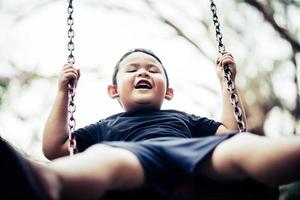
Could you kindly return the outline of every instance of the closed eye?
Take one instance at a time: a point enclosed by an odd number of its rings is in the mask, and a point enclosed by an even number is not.
[[[149,69],[149,72],[152,73],[160,73],[160,69],[155,66],[151,66]]]
[[[149,70],[150,73],[159,73],[159,71],[155,70]]]
[[[135,69],[131,69],[133,70],[127,70],[126,72],[130,73],[138,71]]]

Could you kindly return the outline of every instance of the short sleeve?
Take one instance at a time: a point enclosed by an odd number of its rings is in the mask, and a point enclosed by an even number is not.
[[[75,136],[78,150],[81,152],[88,148],[89,147],[95,144],[103,141],[103,134],[101,122],[100,120],[99,122],[86,126],[82,128],[77,129],[74,133],[75,133]]]
[[[218,128],[222,123],[216,121],[205,117],[202,117],[194,115],[188,115],[189,120],[191,127],[190,127],[191,129],[192,137],[201,137],[210,136],[215,134]]]

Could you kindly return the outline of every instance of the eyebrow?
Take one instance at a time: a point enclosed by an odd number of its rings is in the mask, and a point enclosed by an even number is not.
[[[129,66],[138,67],[141,65],[138,63],[131,63],[127,65],[125,66],[127,67],[131,67]],[[160,68],[158,65],[154,64],[146,64],[147,69],[148,68],[155,67]]]

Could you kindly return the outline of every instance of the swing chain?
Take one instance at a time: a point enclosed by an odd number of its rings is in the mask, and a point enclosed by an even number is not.
[[[233,80],[232,79],[232,73],[230,70],[228,65],[224,65],[224,76],[226,80],[227,85],[227,89],[230,93],[230,101],[233,107],[234,114],[239,128],[239,132],[245,132],[246,130],[246,125],[244,121],[243,120],[243,114],[242,110],[238,105],[239,101],[238,96],[235,92],[235,85]],[[216,5],[213,0],[210,0],[211,3],[210,6],[213,16],[213,22],[215,29],[216,35],[216,39],[218,43],[218,52],[223,55],[226,53],[225,46],[222,41],[223,37],[220,28],[220,23],[217,14],[217,10]]]
[[[69,153],[71,156],[75,154],[76,146],[76,141],[74,132],[76,127],[76,121],[74,117],[74,113],[76,110],[76,106],[74,102],[75,92],[74,84],[69,84],[69,108],[68,106],[69,119],[68,123],[69,129],[69,138],[68,136],[69,144]]]
[[[68,11],[68,16],[67,23],[69,27],[68,31],[68,35],[67,33],[69,39],[68,46],[69,55],[68,56],[68,61],[66,61],[70,64],[74,64],[75,62],[75,58],[73,54],[74,48],[73,37],[74,39],[74,31],[72,25],[73,27],[74,22],[73,17],[72,15],[74,10],[73,7],[73,0],[69,0],[68,8],[67,13]]]
[[[71,81],[68,85],[68,89],[69,89],[68,93],[69,101],[68,109],[69,117],[68,122],[69,130],[69,134],[68,138],[69,142],[69,152],[70,156],[74,155],[75,154],[76,146],[76,141],[74,132],[76,127],[76,121],[74,117],[74,113],[76,110],[76,106],[74,102],[75,92],[75,81]],[[69,0],[68,3],[68,7],[67,12],[68,14],[67,23],[69,27],[67,36],[68,34],[69,41],[67,47],[69,53],[67,61],[68,64],[72,64],[72,66],[75,62],[75,58],[73,54],[74,48],[73,37],[74,39],[74,31],[72,25],[73,27],[74,22],[73,17],[72,15],[74,10],[73,7],[73,0]]]

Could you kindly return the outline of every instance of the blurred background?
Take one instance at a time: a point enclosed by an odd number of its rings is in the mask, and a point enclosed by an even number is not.
[[[200,115],[218,119],[221,109],[220,86],[216,76],[214,63],[218,56],[217,46],[210,8],[210,1],[186,0],[87,0],[73,2],[74,9],[75,51],[75,66],[81,69],[81,76],[76,93],[75,101],[77,106],[75,116],[78,128],[84,126],[122,110],[118,103],[110,99],[106,93],[106,87],[111,81],[113,67],[122,54],[130,49],[140,47],[153,50],[162,60],[169,74],[171,87],[175,89],[175,97],[172,101],[164,103],[163,108],[173,108]],[[226,49],[234,55],[237,64],[238,72],[236,83],[242,92],[247,113],[249,130],[255,133],[273,137],[294,135],[300,132],[299,116],[300,112],[299,80],[300,48],[300,0],[236,0],[226,1],[216,0],[217,9]],[[41,142],[43,127],[52,105],[57,91],[57,79],[62,67],[67,61],[67,29],[67,1],[57,0],[0,0],[0,135],[34,158],[44,159],[41,150]]]
[[[77,106],[75,117],[77,121],[77,127],[88,125],[117,112],[122,112],[121,108],[115,100],[111,100],[106,93],[106,88],[111,81],[113,67],[122,54],[133,48],[145,48],[153,50],[162,60],[169,74],[171,87],[175,90],[174,100],[164,103],[163,108],[172,108],[203,116],[219,119],[221,109],[220,86],[216,76],[214,63],[218,56],[217,46],[210,8],[210,1],[190,0],[92,0],[76,1],[72,2],[74,7],[75,52],[75,66],[81,69],[81,77],[76,92],[75,102]],[[225,49],[234,55],[238,70],[236,82],[242,93],[247,114],[249,131],[262,135],[273,137],[295,135],[300,133],[300,85],[299,81],[300,69],[300,0],[216,0]],[[57,79],[62,67],[67,61],[67,29],[67,12],[68,2],[60,0],[0,0],[0,135],[33,159],[46,160],[41,151],[41,143],[43,128],[57,92]],[[281,199],[288,199],[292,190],[298,194],[294,199],[299,199],[300,183],[294,185],[281,187]]]

